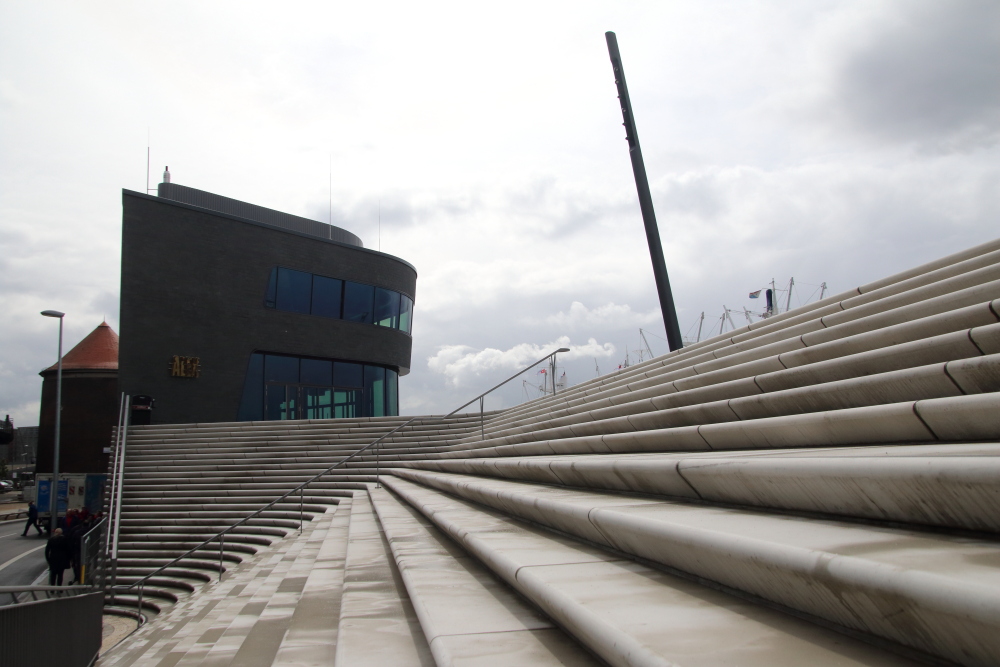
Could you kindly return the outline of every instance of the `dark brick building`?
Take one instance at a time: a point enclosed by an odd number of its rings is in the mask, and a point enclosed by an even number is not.
[[[156,400],[151,423],[220,422],[392,415],[398,413],[398,376],[409,372],[416,269],[400,258],[363,248],[359,239],[344,229],[171,183],[162,183],[156,196],[123,190],[120,390],[131,395],[147,395]]]

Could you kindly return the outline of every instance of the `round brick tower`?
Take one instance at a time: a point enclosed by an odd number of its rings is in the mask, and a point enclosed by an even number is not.
[[[113,429],[117,421],[119,408],[117,396],[119,337],[105,321],[64,355],[60,460],[60,473],[107,473],[108,455],[104,451],[111,443]],[[42,387],[36,472],[51,473],[55,426],[57,368],[55,364],[39,373],[44,378]]]

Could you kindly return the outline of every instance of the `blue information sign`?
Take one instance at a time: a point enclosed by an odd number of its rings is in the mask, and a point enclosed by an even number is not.
[[[37,495],[36,502],[39,512],[48,513],[51,511],[50,503],[51,483],[51,479],[41,479],[37,481]],[[68,480],[60,480],[58,488],[59,500],[59,512],[65,512],[67,507],[68,489]]]

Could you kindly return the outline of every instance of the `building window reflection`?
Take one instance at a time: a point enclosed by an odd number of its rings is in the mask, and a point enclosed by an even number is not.
[[[392,328],[411,335],[413,302],[410,297],[394,291],[369,285],[327,277],[276,266],[269,275],[264,302],[265,307],[284,311],[315,315]]]
[[[398,416],[398,375],[394,370],[368,364],[254,352],[250,359],[238,416],[239,421],[261,421],[390,416]]]

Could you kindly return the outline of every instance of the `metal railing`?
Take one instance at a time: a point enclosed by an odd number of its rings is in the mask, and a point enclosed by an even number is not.
[[[2,587],[0,591],[6,593],[12,588],[35,593],[58,589],[58,597],[33,601],[0,607],[0,665],[16,665],[20,667],[49,667],[56,664],[62,667],[89,667],[95,663],[102,644],[102,627],[103,593],[84,586],[56,587],[31,586],[27,587]]]
[[[78,595],[95,592],[93,587],[88,585],[78,585],[74,584],[66,586],[28,585],[0,586],[0,596],[10,595],[12,604],[18,604],[28,601],[21,598],[24,593],[30,594],[31,601],[39,601],[39,594],[44,594],[40,599],[48,599]]]
[[[91,586],[103,586],[104,581],[106,552],[103,544],[109,521],[106,516],[90,528],[80,539],[78,555],[79,571],[79,583]]]
[[[113,583],[110,589],[112,604],[114,600],[115,591],[125,592],[138,587],[137,614],[137,628],[143,623],[142,604],[145,583],[155,576],[207,546],[218,540],[219,544],[219,578],[221,582],[224,569],[225,535],[295,494],[299,493],[299,532],[302,532],[304,512],[304,491],[307,486],[363,453],[375,447],[376,459],[376,484],[380,486],[380,452],[381,444],[384,440],[423,416],[414,416],[353,453],[349,455],[248,515],[146,575],[131,584],[119,586]],[[460,410],[480,400],[481,425],[484,417],[482,408],[484,397],[524,373],[546,360],[553,359],[559,353],[568,351],[568,348],[561,348],[545,356],[449,413],[436,419],[440,422],[454,415]],[[117,547],[117,534],[109,537]],[[118,522],[114,521],[113,532],[117,533]],[[117,493],[121,494],[121,479]]]

